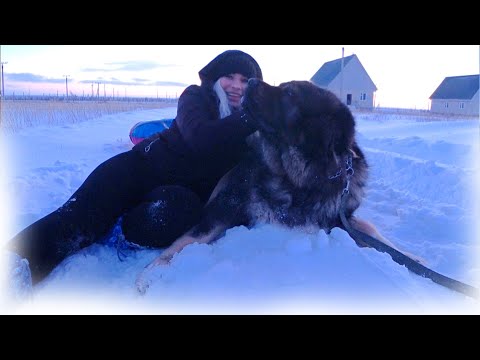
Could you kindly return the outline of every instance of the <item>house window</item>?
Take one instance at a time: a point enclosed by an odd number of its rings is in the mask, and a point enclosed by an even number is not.
[[[366,101],[366,93],[361,93],[360,96],[360,101]]]
[[[460,104],[459,102],[459,107],[460,109],[464,109],[465,105],[464,101],[463,103],[462,101]]]
[[[449,106],[447,101],[444,105],[445,108],[448,108]]]

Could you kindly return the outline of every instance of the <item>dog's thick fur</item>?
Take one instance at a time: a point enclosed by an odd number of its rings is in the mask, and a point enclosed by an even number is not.
[[[339,214],[342,194],[348,185],[349,195],[345,211],[346,215],[355,227],[387,242],[370,224],[353,217],[354,212],[361,204],[367,179],[368,167],[365,157],[355,140],[355,122],[351,111],[334,94],[307,81],[291,81],[274,87],[258,79],[250,79],[243,103],[244,108],[258,121],[259,130],[247,139],[252,150],[248,157],[220,180],[204,210],[204,215],[199,224],[177,240],[149,265],[137,279],[137,289],[143,293],[149,285],[145,275],[155,266],[168,264],[173,255],[193,242],[208,243],[217,239],[228,229],[238,225],[252,226],[258,223],[276,223],[291,227],[315,227],[323,229],[328,233],[333,227],[342,227]]]

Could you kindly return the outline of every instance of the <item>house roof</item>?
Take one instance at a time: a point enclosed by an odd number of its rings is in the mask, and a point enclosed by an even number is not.
[[[430,97],[430,99],[461,99],[468,100],[472,99],[474,95],[478,92],[480,83],[480,75],[468,75],[466,76],[462,76],[446,77]]]
[[[311,81],[320,86],[326,86],[340,73],[341,69],[342,58],[334,60],[324,63],[322,66],[313,76],[310,80]],[[344,68],[348,64],[353,57],[357,55],[354,54],[343,58],[344,60]]]

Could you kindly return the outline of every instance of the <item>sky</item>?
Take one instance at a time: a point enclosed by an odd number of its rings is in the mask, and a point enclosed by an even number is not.
[[[478,74],[480,70],[480,45],[47,45],[1,45],[1,61],[4,65],[4,94],[63,95],[67,92],[80,96],[85,95],[116,96],[178,97],[186,86],[199,83],[198,71],[217,55],[228,49],[240,49],[252,55],[261,66],[265,81],[274,85],[291,80],[309,80],[325,62],[341,58],[343,47],[345,56],[356,54],[377,88],[375,106],[426,109],[430,108],[429,98],[445,77]]]
[[[337,228],[328,236],[322,231],[305,232],[269,224],[259,224],[253,228],[235,227],[214,244],[191,244],[175,257],[170,265],[152,273],[152,283],[145,295],[139,295],[134,286],[136,276],[161,250],[124,250],[124,259],[120,262],[115,246],[115,235],[103,243],[95,244],[66,259],[41,283],[34,288],[32,296],[17,303],[6,297],[7,291],[1,288],[0,313],[15,314],[480,314],[480,303],[410,272],[387,255],[372,249],[357,247],[347,233]],[[382,234],[402,249],[423,258],[430,269],[480,288],[480,232],[478,224],[480,198],[479,123],[473,119],[448,121],[438,118],[391,114],[378,112],[356,114],[358,143],[362,148],[370,165],[370,175],[365,199],[356,214],[375,225]],[[0,241],[6,241],[23,228],[62,205],[98,164],[116,154],[132,148],[128,135],[134,123],[176,116],[176,107],[108,115],[82,122],[65,121],[55,126],[38,125],[13,132],[0,131],[1,191]]]

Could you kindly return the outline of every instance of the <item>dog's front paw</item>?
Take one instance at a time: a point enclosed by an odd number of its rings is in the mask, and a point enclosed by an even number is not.
[[[148,290],[155,279],[161,279],[161,274],[159,274],[155,275],[156,271],[154,271],[156,267],[147,267],[140,273],[138,275],[135,282],[135,286],[137,291],[140,295],[145,295],[145,294]]]
[[[167,266],[171,257],[160,256],[157,258],[144,268],[144,270],[138,275],[136,279],[135,284],[137,290],[141,295],[145,294],[152,283],[152,278],[156,269],[157,271],[159,266]]]
[[[137,278],[135,282],[136,289],[139,294],[144,295],[150,286],[151,282],[153,281],[147,277],[146,270],[145,270],[137,276]]]

